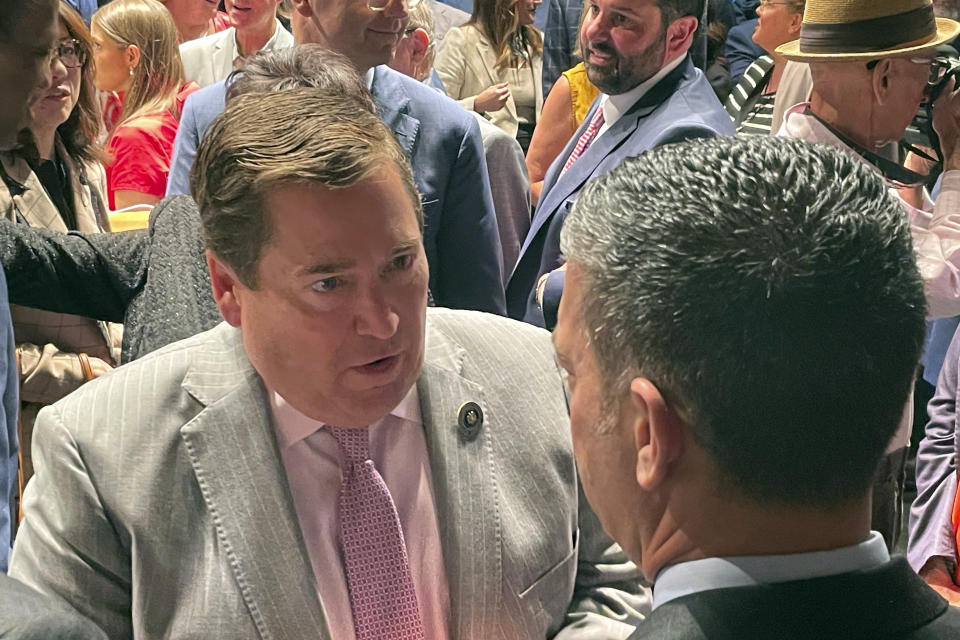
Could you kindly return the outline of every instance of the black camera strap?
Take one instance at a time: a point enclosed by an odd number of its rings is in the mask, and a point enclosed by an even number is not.
[[[844,144],[877,169],[886,180],[898,187],[911,187],[924,185],[927,180],[927,176],[918,173],[904,167],[865,148],[853,141],[817,116],[808,107],[803,113],[815,119]],[[911,151],[931,160],[928,155],[911,146]]]

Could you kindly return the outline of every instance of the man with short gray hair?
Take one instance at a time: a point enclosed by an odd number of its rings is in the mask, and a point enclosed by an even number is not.
[[[554,339],[560,363],[569,372],[572,440],[585,492],[604,527],[653,582],[653,612],[631,639],[702,640],[725,638],[881,638],[918,640],[960,637],[960,615],[916,576],[904,558],[890,558],[881,534],[870,531],[872,478],[902,414],[923,342],[925,300],[905,218],[881,179],[862,163],[838,150],[789,140],[756,137],[689,142],[658,148],[626,162],[586,188],[567,219],[560,241],[569,266]]]

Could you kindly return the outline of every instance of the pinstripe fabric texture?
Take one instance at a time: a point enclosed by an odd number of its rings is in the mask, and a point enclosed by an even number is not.
[[[268,415],[264,387],[245,356],[238,329],[224,325],[165,348],[99,379],[41,413],[35,438],[37,473],[25,496],[27,514],[14,550],[11,574],[42,592],[61,597],[99,624],[111,638],[297,639],[329,637]],[[451,601],[450,637],[468,640],[567,638],[625,638],[649,606],[635,568],[603,534],[579,493],[571,451],[565,392],[546,332],[495,316],[470,312],[429,309],[425,361],[418,384]],[[456,422],[460,405],[471,400],[483,408],[483,426],[477,434],[465,433]]]

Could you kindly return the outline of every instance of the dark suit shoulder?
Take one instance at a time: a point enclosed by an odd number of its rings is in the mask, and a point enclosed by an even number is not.
[[[950,609],[945,601],[917,577],[903,558],[897,558],[876,569],[777,584],[712,590],[677,598],[658,607],[630,639],[635,640],[651,639],[678,640],[737,640],[745,638],[788,640],[807,640],[815,638],[843,638],[847,640],[935,640],[960,637],[960,612]]]

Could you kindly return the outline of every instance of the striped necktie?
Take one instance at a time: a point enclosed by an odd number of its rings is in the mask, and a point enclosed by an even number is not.
[[[576,145],[570,155],[561,172],[561,176],[573,165],[583,152],[592,142],[597,133],[604,123],[603,109],[598,106],[590,122],[585,130],[578,140]]]

